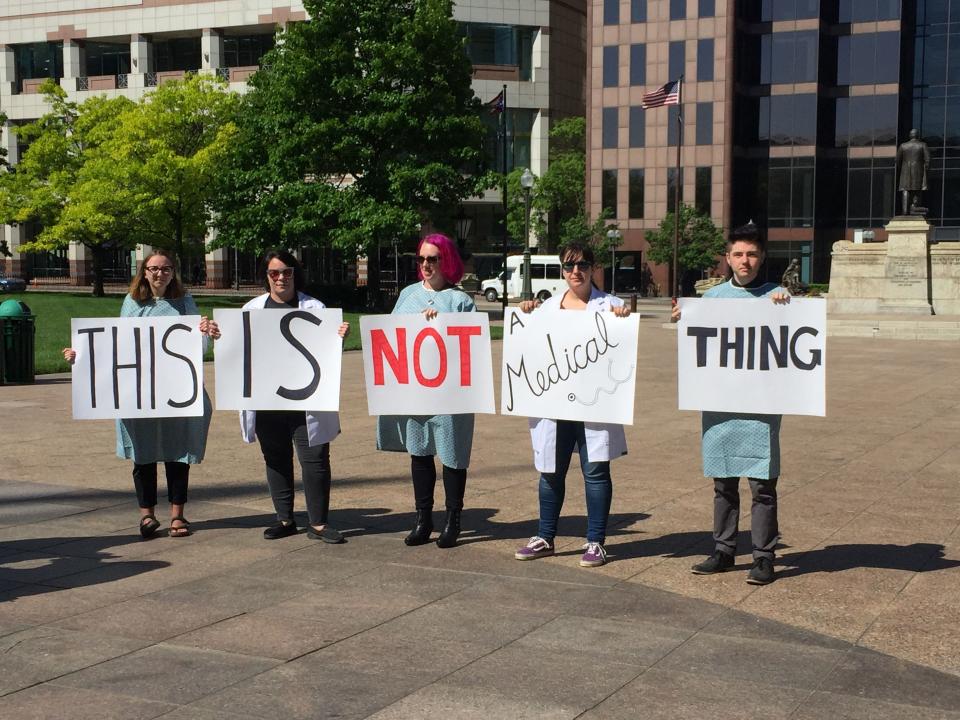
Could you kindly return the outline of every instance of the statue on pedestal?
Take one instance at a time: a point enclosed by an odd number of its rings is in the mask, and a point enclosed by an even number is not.
[[[800,277],[800,261],[797,259],[792,259],[782,277],[781,284],[793,296],[804,294],[805,288],[801,282]]]
[[[930,161],[930,153],[927,144],[919,138],[919,131],[912,128],[909,133],[909,140],[899,146],[896,159],[899,170],[899,183],[898,187],[901,195],[902,209],[902,215],[913,215],[926,216],[927,208],[922,206],[922,193],[927,190],[927,171]]]

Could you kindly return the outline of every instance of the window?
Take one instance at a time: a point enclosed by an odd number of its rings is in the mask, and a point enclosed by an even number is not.
[[[155,70],[159,72],[181,70],[198,70],[201,66],[201,41],[199,36],[192,38],[177,38],[153,43]]]
[[[605,25],[619,25],[619,0],[604,0],[603,5],[603,17]]]
[[[850,159],[847,177],[847,227],[877,227],[885,223],[893,216],[896,196],[895,189],[895,160],[891,158],[875,158],[873,159]]]
[[[668,114],[667,113],[668,130],[667,134],[668,146],[676,146],[678,143],[679,134],[681,130],[678,120],[679,106],[675,105],[667,106]]]
[[[713,104],[709,102],[698,102],[696,105],[696,145],[711,145],[713,142]]]
[[[774,158],[769,161],[768,182],[768,227],[813,227],[814,177],[814,159],[810,157],[794,158]]]
[[[63,76],[63,55],[62,42],[41,42],[14,46],[14,54],[17,76],[17,80],[47,78],[59,79]]]
[[[532,166],[530,153],[532,129],[537,111],[529,109],[508,108],[506,112],[506,121],[508,141],[507,146],[507,171],[518,167],[523,168]],[[481,114],[481,119],[486,127],[486,135],[484,139],[484,149],[485,167],[499,172],[503,162],[498,138],[499,124],[499,117],[486,112]]]
[[[617,170],[602,170],[602,176],[601,199],[602,210],[609,211],[611,217],[617,217]]]
[[[900,15],[899,0],[839,0],[838,19],[840,23],[861,22],[869,22],[899,19]],[[926,3],[941,5],[943,3]],[[921,1],[920,5],[925,4]]]
[[[813,145],[816,141],[816,121],[817,97],[813,94],[799,94],[795,95],[777,95],[759,98],[759,117],[758,140],[762,143],[781,146],[798,145]]]
[[[631,106],[629,109],[629,147],[633,148],[645,146],[645,116],[646,111],[640,106]]]
[[[603,87],[617,87],[619,83],[619,46],[607,46],[603,48]]]
[[[618,147],[618,107],[604,107],[602,113],[603,120],[602,125],[602,148],[607,149]]]
[[[899,81],[899,32],[885,32],[881,33],[867,33],[838,37],[838,56],[837,85],[866,84],[895,83]],[[934,72],[941,76],[946,67],[946,54],[944,51],[942,61]],[[929,46],[935,56],[940,54],[939,48]],[[918,41],[918,51],[924,43]]]
[[[686,0],[670,0],[670,20],[678,20],[686,18]]]
[[[647,0],[631,0],[631,23],[637,23],[646,22],[647,18]]]
[[[712,168],[708,166],[706,167],[697,167],[695,178],[695,207],[697,211],[709,216],[711,214],[712,192]]]
[[[629,169],[629,176],[628,199],[628,218],[633,219],[644,218],[644,177],[645,173],[644,169]]]
[[[764,22],[804,19],[818,17],[819,9],[819,0],[762,0],[760,18]]]
[[[697,41],[697,81],[712,81],[714,78],[714,39],[702,39]]]
[[[130,72],[130,44],[120,44],[87,42],[85,46],[86,56],[86,76],[96,76],[126,74]]]
[[[698,0],[698,16],[702,18],[711,17],[715,17],[715,0]]]
[[[261,34],[252,36],[234,37],[229,36],[224,38],[224,66],[229,67],[237,67],[258,66],[262,57],[274,47],[274,35]]]
[[[531,26],[487,24],[470,22],[459,24],[460,31],[466,38],[466,51],[472,65],[499,65],[519,67],[521,80],[527,80],[531,78],[533,40],[538,29]]]
[[[672,167],[667,169],[667,212],[674,212],[676,207],[676,195],[678,186],[677,177],[677,167]],[[680,168],[679,183],[679,201],[683,203],[683,168]]]
[[[761,36],[760,82],[764,84],[814,82],[817,78],[817,51],[818,35],[817,31],[799,31],[795,32],[780,32]]]
[[[635,86],[640,86],[645,85],[646,81],[645,73],[646,67],[646,48],[644,44],[632,44],[630,47],[630,85]]]
[[[866,147],[876,145],[892,145],[896,143],[898,108],[898,96],[893,95],[885,96],[855,96],[847,98],[838,98],[836,102],[836,147]]]
[[[675,80],[684,74],[685,66],[685,41],[671,41],[669,45],[668,53],[669,57],[668,66],[669,80]]]

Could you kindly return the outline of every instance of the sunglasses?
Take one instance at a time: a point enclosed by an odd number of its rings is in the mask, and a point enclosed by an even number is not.
[[[288,279],[292,277],[294,273],[294,269],[292,268],[287,267],[280,269],[271,269],[267,270],[267,276],[272,280],[276,280],[280,278]]]
[[[172,273],[174,268],[169,265],[165,265],[161,266],[146,266],[145,271],[150,273],[154,275],[161,274],[166,275]]]
[[[438,255],[434,256],[422,256],[418,255],[415,259],[417,264],[420,265],[425,264],[430,265],[434,265],[438,263],[441,256]]]
[[[577,261],[575,262],[566,262],[562,263],[562,267],[565,272],[572,272],[575,268],[583,272],[590,270],[594,264],[586,261]]]

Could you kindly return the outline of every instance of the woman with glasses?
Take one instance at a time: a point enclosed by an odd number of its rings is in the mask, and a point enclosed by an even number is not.
[[[529,421],[536,469],[540,472],[539,489],[540,516],[538,533],[514,554],[517,560],[532,560],[553,554],[558,522],[565,495],[565,480],[574,450],[578,452],[584,478],[587,513],[587,535],[580,563],[584,568],[600,566],[606,563],[605,539],[612,494],[610,461],[627,453],[623,425],[537,418]],[[561,249],[562,274],[569,288],[562,294],[553,296],[541,305],[540,301],[524,301],[520,307],[522,312],[530,312],[540,306],[539,312],[582,311],[609,311],[618,317],[626,317],[631,313],[621,299],[598,290],[591,281],[596,259],[591,247],[577,243],[571,243]]]
[[[204,390],[204,414],[196,417],[146,418],[130,418],[117,420],[117,456],[134,461],[133,478],[140,510],[139,531],[144,540],[154,536],[161,525],[154,512],[157,504],[157,462],[164,462],[170,508],[170,522],[168,533],[171,538],[191,535],[190,524],[184,517],[184,506],[187,500],[190,465],[203,461],[212,410],[210,399]],[[199,314],[195,301],[185,290],[176,270],[176,259],[165,251],[155,251],[146,257],[132,280],[121,308],[121,317],[189,316]],[[216,323],[202,316],[199,329],[204,336],[204,351],[210,338],[215,339],[221,335]],[[65,359],[72,364],[77,356],[72,347],[63,350]]]
[[[277,523],[266,528],[263,533],[265,539],[272,540],[294,535],[299,531],[294,518],[294,482],[293,453],[295,448],[300,466],[309,524],[306,531],[310,538],[333,544],[345,542],[342,534],[328,523],[331,481],[329,443],[340,433],[339,414],[333,411],[261,410],[240,412],[242,436],[246,443],[259,442],[266,466],[266,478],[277,516]],[[324,309],[325,304],[301,291],[305,284],[305,274],[298,259],[287,250],[270,250],[261,262],[266,292],[245,304],[243,309]],[[349,323],[343,322],[338,330],[343,339],[349,333]]]
[[[432,514],[437,473],[434,456],[439,456],[445,493],[446,521],[436,543],[441,549],[455,546],[459,535],[467,471],[471,454],[474,425],[474,414],[424,416],[382,416],[378,418],[377,447],[382,450],[410,453],[417,524],[404,540],[409,547],[429,543],[433,525]],[[429,320],[444,312],[471,312],[475,310],[474,302],[469,295],[456,287],[463,275],[463,265],[455,243],[445,235],[433,234],[422,239],[417,251],[418,282],[408,286],[402,291],[392,312],[398,314],[422,313]]]

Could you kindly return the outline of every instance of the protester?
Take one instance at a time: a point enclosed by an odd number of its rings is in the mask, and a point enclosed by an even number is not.
[[[410,453],[417,524],[404,540],[409,547],[429,543],[433,527],[432,513],[437,475],[434,456],[439,456],[445,493],[446,517],[444,526],[436,542],[440,548],[449,548],[455,546],[461,530],[461,518],[474,429],[474,414],[424,416],[382,416],[378,418],[377,447],[382,450]],[[441,312],[472,312],[475,308],[472,298],[455,286],[463,276],[463,265],[455,244],[446,235],[434,234],[422,239],[417,251],[418,282],[408,286],[402,290],[392,314],[421,313],[430,321]]]
[[[331,482],[329,444],[340,432],[339,413],[331,411],[262,410],[240,412],[242,436],[245,442],[251,443],[258,439],[265,463],[267,482],[279,522],[266,528],[263,533],[268,541],[297,534],[298,530],[294,517],[294,484],[293,451],[295,447],[300,466],[309,524],[306,531],[310,538],[333,544],[344,542],[342,534],[328,523]],[[304,293],[305,275],[302,266],[295,256],[285,250],[273,250],[266,253],[262,262],[263,285],[268,291],[245,304],[243,310],[276,309],[322,309],[326,306],[320,301]],[[343,322],[337,331],[341,339],[349,333],[349,323]]]
[[[565,495],[565,480],[574,450],[578,451],[584,482],[588,518],[586,542],[580,564],[583,568],[605,565],[607,555],[604,546],[612,494],[610,461],[627,453],[623,425],[537,418],[529,420],[536,469],[541,473],[539,483],[540,516],[538,533],[514,554],[517,560],[532,560],[553,554],[557,526]],[[553,296],[543,303],[538,312],[583,311],[612,311],[616,317],[627,317],[631,312],[619,298],[598,290],[591,281],[596,259],[590,246],[571,242],[560,251],[562,272],[569,288],[561,295]],[[520,310],[528,313],[541,305],[538,301],[523,301]]]
[[[203,460],[212,410],[210,399],[204,390],[204,414],[196,417],[144,418],[130,418],[117,420],[117,456],[133,460],[133,478],[140,510],[139,532],[144,539],[152,537],[161,526],[154,513],[157,502],[157,463],[164,461],[171,517],[168,533],[171,538],[191,535],[190,524],[184,517],[184,506],[187,501],[190,464],[198,464]],[[155,251],[146,257],[132,280],[121,309],[121,317],[147,317],[200,315],[195,302],[185,291],[177,272],[177,261],[172,255],[163,251]],[[209,338],[218,339],[220,331],[216,323],[202,316],[199,329],[204,336],[205,349]],[[66,347],[63,351],[65,359],[72,364],[76,357],[76,350]]]
[[[702,412],[702,458],[704,476],[714,478],[714,552],[709,558],[691,567],[694,574],[713,574],[734,568],[740,509],[739,481],[742,476],[748,478],[752,494],[751,524],[753,564],[747,578],[748,583],[765,586],[774,580],[774,550],[779,538],[776,485],[780,470],[779,435],[782,416],[742,413]],[[703,298],[771,298],[775,304],[789,303],[790,295],[778,284],[761,281],[759,272],[765,258],[765,244],[753,222],[732,231],[727,245],[726,260],[732,271],[730,280],[707,291]],[[679,306],[672,310],[672,321],[678,321],[681,315]]]

